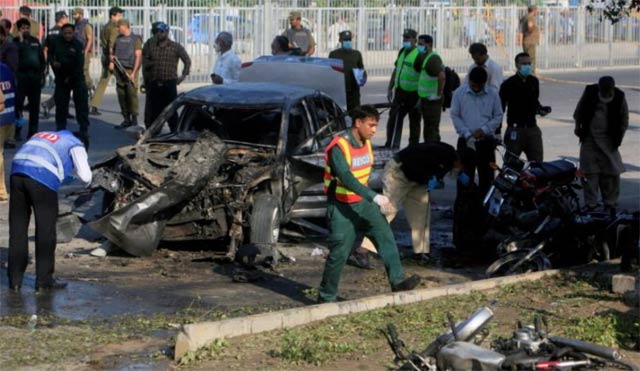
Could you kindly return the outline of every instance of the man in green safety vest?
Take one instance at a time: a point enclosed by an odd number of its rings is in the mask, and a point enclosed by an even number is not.
[[[417,93],[418,87],[419,74],[414,67],[415,61],[420,53],[416,47],[417,32],[412,29],[405,29],[403,33],[403,47],[400,49],[389,84],[387,96],[389,101],[393,103],[392,107],[389,114],[389,120],[387,124],[387,139],[384,147],[397,149],[400,148],[402,129],[404,117],[409,113],[410,127],[420,127],[420,113],[417,107],[419,97]]]
[[[423,138],[425,142],[430,141],[440,141],[439,126],[441,116],[443,101],[443,91],[446,77],[443,62],[441,58],[433,49],[433,38],[429,35],[423,34],[418,37],[417,47],[421,54],[415,60],[414,69],[419,72],[418,89],[418,94],[420,101],[420,109],[424,125]],[[420,138],[420,126],[415,127],[411,126],[410,131],[409,144],[415,144],[419,143]]]

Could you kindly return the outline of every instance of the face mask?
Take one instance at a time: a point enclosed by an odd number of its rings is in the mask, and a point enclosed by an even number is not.
[[[220,44],[215,43],[217,44],[214,44],[214,48],[217,53],[220,53],[221,49],[219,45]]]
[[[426,46],[420,45],[418,45],[417,48],[419,52],[420,53],[424,53],[426,50]]]
[[[408,49],[412,47],[410,46],[412,46],[410,41],[404,41],[403,44],[403,48]]]
[[[598,97],[599,95],[599,100],[603,103],[610,103],[613,99],[614,98],[613,96],[607,97],[603,97],[599,92]]]
[[[342,48],[345,49],[352,49],[352,41],[343,41],[342,44]]]
[[[521,65],[519,71],[521,75],[525,77],[531,75],[532,71],[532,66],[530,65]]]

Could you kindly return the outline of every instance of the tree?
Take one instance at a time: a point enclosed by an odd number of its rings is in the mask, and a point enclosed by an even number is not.
[[[590,4],[586,6],[588,11],[592,12],[598,9],[602,9],[601,19],[604,18],[608,18],[613,25],[623,18],[628,17],[633,12],[640,12],[640,0],[590,0]]]

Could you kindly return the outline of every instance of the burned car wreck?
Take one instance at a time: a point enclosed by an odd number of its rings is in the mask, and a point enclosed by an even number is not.
[[[216,240],[226,245],[225,256],[234,258],[239,247],[248,243],[259,247],[261,258],[276,260],[277,254],[274,249],[281,225],[292,219],[324,215],[325,201],[321,186],[324,167],[323,149],[333,138],[346,130],[349,125],[342,109],[331,97],[317,90],[274,83],[247,83],[202,87],[181,95],[169,106],[135,145],[119,148],[113,158],[94,166],[94,188],[105,191],[102,217],[89,225],[117,246],[135,256],[151,255],[161,241]],[[169,132],[167,122],[173,114],[178,116],[178,126],[176,132]],[[381,170],[385,155],[377,159],[376,167]]]

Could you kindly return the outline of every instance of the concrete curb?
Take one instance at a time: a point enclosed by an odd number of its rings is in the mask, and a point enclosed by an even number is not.
[[[227,338],[295,327],[331,317],[358,313],[393,305],[404,305],[451,295],[467,294],[473,291],[487,290],[510,284],[537,280],[541,278],[558,274],[561,270],[549,270],[513,276],[495,278],[444,286],[433,288],[386,294],[342,302],[314,305],[217,321],[191,324],[181,326],[177,335],[174,357],[176,361],[180,360],[187,352],[196,350],[207,345],[216,339]]]

